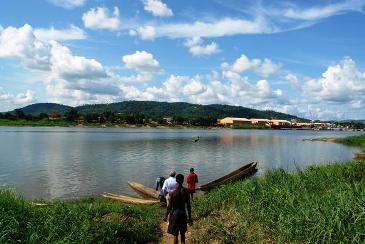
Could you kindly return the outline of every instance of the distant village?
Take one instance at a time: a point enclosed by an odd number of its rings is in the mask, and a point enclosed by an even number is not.
[[[314,130],[345,130],[350,131],[355,129],[346,126],[340,125],[336,123],[330,122],[299,122],[295,119],[291,120],[267,119],[252,118],[250,119],[244,118],[226,117],[218,120],[218,124],[226,127],[243,126],[263,126],[273,128],[277,128],[284,129],[286,128],[291,129]]]

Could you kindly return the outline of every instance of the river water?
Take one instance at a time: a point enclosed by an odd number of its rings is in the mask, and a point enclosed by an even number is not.
[[[329,131],[260,130],[239,130],[221,129],[209,130],[187,129],[139,129],[105,128],[56,128],[0,127],[0,186],[8,186],[14,188],[27,199],[73,198],[85,195],[98,195],[105,191],[126,194],[135,194],[127,185],[128,180],[137,181],[149,186],[154,186],[155,177],[162,175],[166,176],[171,169],[175,169],[179,173],[187,174],[190,167],[194,167],[199,175],[201,184],[223,175],[251,161],[258,161],[258,175],[275,168],[283,168],[289,170],[294,170],[314,164],[336,162],[334,161],[350,160],[358,149],[344,146],[337,143],[302,141],[306,138],[327,137],[339,137],[357,134],[353,132]],[[200,136],[200,140],[194,143],[194,139]]]

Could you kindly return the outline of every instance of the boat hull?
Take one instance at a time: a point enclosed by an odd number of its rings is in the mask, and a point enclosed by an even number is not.
[[[159,192],[154,189],[143,185],[139,183],[138,182],[128,181],[128,185],[135,191],[139,194],[143,196],[144,197],[152,198],[154,199],[158,199],[159,197]]]
[[[151,205],[158,204],[159,202],[158,200],[146,199],[142,199],[128,196],[115,194],[105,192],[100,195],[106,198],[116,200],[125,203],[132,204],[147,205]]]
[[[252,175],[252,174],[256,172],[256,170],[257,162],[253,162],[251,163],[246,165],[218,179],[203,185],[197,188],[199,190],[203,191],[207,191],[226,183],[233,182],[247,177]]]

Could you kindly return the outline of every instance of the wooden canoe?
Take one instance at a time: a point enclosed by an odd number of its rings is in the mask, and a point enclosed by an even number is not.
[[[129,181],[128,180],[128,185],[139,194],[145,197],[156,199],[158,199],[159,195],[159,191],[157,191],[154,189],[143,185],[137,182]]]
[[[113,194],[111,193],[105,192],[100,195],[104,197],[126,203],[132,204],[151,205],[158,204],[159,202],[158,200],[154,200],[142,199],[129,196]]]
[[[365,152],[356,152],[355,154],[354,152],[354,157],[355,159],[364,160],[365,158]]]
[[[201,186],[197,188],[199,190],[206,191],[226,183],[236,181],[244,178],[249,176],[255,172],[256,170],[257,162],[252,162],[240,168],[235,170],[228,174],[222,177]]]

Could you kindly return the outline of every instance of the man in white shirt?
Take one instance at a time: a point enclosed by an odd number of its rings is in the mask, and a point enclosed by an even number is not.
[[[167,206],[169,206],[170,202],[170,198],[169,193],[174,190],[178,187],[178,185],[175,178],[176,173],[177,172],[174,171],[170,172],[170,177],[167,179],[165,181],[162,187],[162,191],[166,197],[167,202]]]

